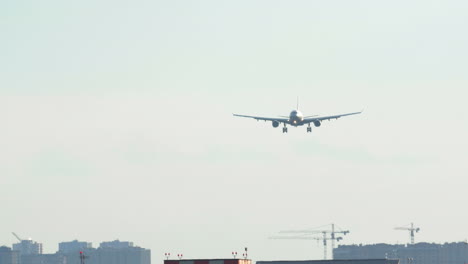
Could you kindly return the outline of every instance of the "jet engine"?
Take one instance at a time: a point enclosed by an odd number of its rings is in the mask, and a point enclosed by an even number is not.
[[[321,122],[318,120],[317,120],[313,122],[315,126],[316,127],[320,127],[321,126]]]
[[[272,121],[272,126],[275,128],[279,126],[279,122],[277,121]]]

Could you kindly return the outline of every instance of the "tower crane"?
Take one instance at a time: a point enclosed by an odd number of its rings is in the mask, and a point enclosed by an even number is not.
[[[335,241],[339,241],[342,240],[342,237],[335,237],[335,234],[341,234],[345,235],[349,233],[349,231],[347,230],[339,231],[335,231],[335,226],[332,222],[331,226],[331,230],[330,235],[331,233],[332,250],[335,248]],[[332,252],[332,256],[333,256],[333,252]]]
[[[415,231],[416,233],[420,231],[420,228],[415,228],[413,222],[412,224],[411,222],[410,227],[396,227],[395,230],[405,230],[410,231],[411,244],[414,244]]]
[[[298,239],[323,241],[324,251],[324,259],[327,259],[327,241],[331,239],[332,247],[332,260],[333,258],[333,250],[335,247],[335,241],[339,241],[343,239],[342,237],[337,237],[336,234],[341,234],[345,235],[349,233],[349,230],[341,231],[335,231],[335,225],[331,223],[331,230],[327,229],[323,230],[294,230],[280,231],[279,234],[299,234],[297,235],[289,235],[283,236],[285,235],[273,236],[269,239]],[[322,237],[314,237],[309,235],[322,234]],[[326,235],[330,234],[330,236]]]
[[[11,233],[21,242],[24,241],[14,232]]]

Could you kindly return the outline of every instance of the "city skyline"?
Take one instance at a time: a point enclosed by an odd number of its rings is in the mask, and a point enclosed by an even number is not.
[[[341,245],[337,247],[333,247],[334,243],[331,243],[332,254],[328,258],[325,250],[323,260],[344,260],[399,259],[401,263],[423,262],[440,263],[455,263],[466,261],[468,257],[468,244],[465,240],[464,242],[448,242],[441,244],[423,242],[407,244],[392,244],[378,243],[366,245],[361,244]],[[116,240],[112,241],[104,241],[99,243],[99,247],[94,248],[90,242],[74,240],[59,243],[59,250],[54,253],[31,252],[30,247],[38,245],[42,247],[41,243],[29,239],[13,245],[13,251],[10,247],[1,246],[4,261],[10,256],[15,256],[20,257],[27,263],[33,263],[36,261],[41,261],[45,263],[77,263],[80,256],[97,258],[92,261],[100,261],[105,263],[119,259],[128,262],[128,258],[146,263],[150,263],[150,255],[151,249],[146,249],[136,246],[132,242]],[[181,253],[173,254],[165,251],[164,256],[165,260],[172,260],[176,261],[181,260],[191,260]],[[235,259],[251,259],[248,253],[248,249],[246,246],[243,251],[232,251],[231,256]],[[316,232],[312,230],[297,230],[295,231],[285,231],[279,233],[286,234],[312,234]],[[347,235],[349,231],[341,230],[337,230],[331,229],[337,231],[337,235]],[[343,238],[336,236],[329,236],[327,240],[333,237],[337,237],[337,242]],[[213,259],[213,256],[200,259]],[[316,233],[327,232],[322,229]],[[257,261],[263,262],[261,256]],[[298,236],[304,239],[304,236]],[[322,239],[328,237],[320,237]]]
[[[23,243],[21,242],[29,242],[37,245],[39,242],[40,254],[70,253],[67,248],[71,247],[76,249],[78,244],[82,246],[79,250],[75,250],[77,253],[81,251],[92,250],[100,248],[115,248],[140,247],[132,242],[124,241],[117,239],[110,241],[104,241],[98,242],[99,246],[94,247],[92,242],[86,241],[80,241],[76,239],[68,241],[62,241],[57,243],[57,250],[49,252],[42,252],[43,245],[40,241],[36,241],[31,238],[29,238],[18,243],[13,243],[11,247],[8,245],[0,245],[1,246],[5,246],[15,250],[15,246],[20,247]],[[294,240],[313,240],[317,241],[317,246],[323,251],[324,249],[322,244],[323,240],[323,231],[321,230],[330,230],[328,224],[314,229],[283,231],[278,232],[276,236],[271,237],[268,239],[277,238],[282,238]],[[333,244],[330,239],[331,237],[327,231],[326,240],[329,240],[327,248],[328,255],[334,249],[344,246],[344,248],[352,246],[394,245],[405,248],[407,246],[412,246],[412,242],[411,238],[406,242],[387,243],[383,242],[371,242],[366,244],[358,243],[349,243],[341,242],[349,232],[348,230],[344,231],[337,227],[337,239]],[[438,243],[436,242],[418,241],[413,244],[415,245],[427,244],[431,245],[458,244],[462,243],[466,244],[467,240],[462,241],[447,241]],[[175,258],[179,258],[180,249],[176,255],[166,250],[163,257],[167,259]],[[245,252],[243,251],[238,251],[235,248],[235,252]],[[291,236],[291,234],[296,234],[296,236]],[[310,241],[302,243],[312,243]],[[161,251],[161,249],[156,249],[157,251]],[[335,248],[331,247],[335,244]],[[239,254],[239,258],[243,258]],[[412,227],[410,224],[408,228]]]

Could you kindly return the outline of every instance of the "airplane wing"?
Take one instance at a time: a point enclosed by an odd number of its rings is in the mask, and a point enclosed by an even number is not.
[[[250,118],[258,120],[269,121],[275,121],[279,122],[286,123],[289,121],[289,118],[279,117],[275,117],[271,118],[269,117],[265,117],[251,116],[245,115],[233,114],[233,116],[241,117]]]
[[[316,121],[321,121],[326,120],[337,119],[341,117],[352,115],[354,115],[362,113],[362,111],[358,112],[356,112],[343,114],[327,116],[318,116],[314,117],[304,118],[303,122],[306,123],[310,123]]]

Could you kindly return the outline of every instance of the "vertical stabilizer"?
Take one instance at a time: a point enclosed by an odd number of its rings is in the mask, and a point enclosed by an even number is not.
[[[299,110],[299,98],[297,95],[297,103],[296,110]]]

